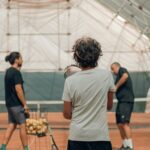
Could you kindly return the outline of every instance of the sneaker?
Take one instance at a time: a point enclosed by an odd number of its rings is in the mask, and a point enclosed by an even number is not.
[[[126,150],[126,149],[123,145],[118,149],[116,150]]]
[[[27,146],[23,149],[25,150],[29,150],[29,147]]]
[[[126,150],[133,150],[133,148],[128,147],[126,148],[124,149]]]
[[[0,150],[6,150],[6,147],[3,147],[3,145],[0,145]]]

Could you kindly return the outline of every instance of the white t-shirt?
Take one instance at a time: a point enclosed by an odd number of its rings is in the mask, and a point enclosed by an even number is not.
[[[96,69],[92,69],[84,71],[79,72],[67,78],[65,82],[64,91],[62,99],[65,101],[71,101],[72,103],[72,117],[70,126],[69,139],[69,140],[80,141],[109,141],[108,123],[107,116],[107,97],[108,91],[114,91],[115,87],[114,85],[114,81],[112,75],[109,71],[95,68]]]

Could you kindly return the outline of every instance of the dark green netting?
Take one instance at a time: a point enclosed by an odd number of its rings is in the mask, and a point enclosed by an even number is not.
[[[31,100],[61,100],[63,90],[64,82],[64,76],[62,72],[38,72],[34,73],[28,72],[23,72],[24,83],[26,95],[26,99]],[[136,98],[140,98],[147,97],[147,93],[150,86],[150,77],[149,77],[147,72],[130,72],[133,83],[134,90],[135,96]],[[4,73],[0,73],[0,100],[4,100]],[[145,107],[145,102],[139,102],[135,104],[135,111],[144,111]],[[48,108],[52,111],[60,111],[62,110],[62,106],[60,105],[52,105]],[[6,109],[1,106],[0,110],[4,110]]]

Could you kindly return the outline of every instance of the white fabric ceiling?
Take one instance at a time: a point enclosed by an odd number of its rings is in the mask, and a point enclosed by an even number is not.
[[[114,17],[117,17],[115,16],[119,15],[123,17],[129,22],[135,26],[136,28],[140,30],[141,34],[146,34],[149,38],[150,36],[150,0],[96,0],[106,7],[115,13]]]
[[[12,0],[8,6],[7,0],[1,0],[0,9],[0,16],[1,20],[0,27],[0,71],[4,71],[9,65],[4,61],[4,57],[10,52],[7,51],[19,51],[22,53],[24,60],[23,70],[28,71],[45,71],[56,70],[59,68],[65,68],[69,64],[73,63],[71,49],[75,41],[82,36],[90,36],[96,39],[101,43],[104,54],[100,60],[99,65],[101,67],[109,67],[113,61],[119,61],[122,65],[126,67],[131,71],[150,71],[150,54],[149,50],[150,46],[150,40],[134,26],[119,16],[114,19],[114,12],[98,2],[94,0],[73,0],[69,3],[63,1],[58,3],[54,3],[54,0],[44,0],[46,1],[32,0],[30,4],[28,0]],[[10,5],[10,9],[6,8]]]

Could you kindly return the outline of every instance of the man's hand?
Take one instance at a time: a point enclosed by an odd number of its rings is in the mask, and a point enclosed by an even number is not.
[[[119,87],[115,86],[115,92],[117,92],[118,88]]]
[[[25,104],[24,109],[25,114],[28,114],[29,115],[30,110],[28,106],[26,105]]]

